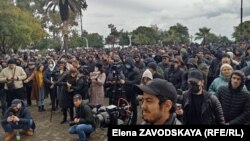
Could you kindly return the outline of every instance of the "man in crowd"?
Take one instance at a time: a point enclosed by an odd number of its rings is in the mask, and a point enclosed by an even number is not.
[[[26,100],[26,92],[24,88],[23,81],[27,76],[25,72],[22,67],[18,66],[16,66],[15,61],[14,59],[10,59],[8,62],[8,67],[5,68],[1,71],[0,76],[0,83],[5,83],[5,84],[4,88],[6,93],[7,102],[8,108],[11,104],[12,100],[16,99],[16,98],[24,100]]]
[[[212,125],[216,124],[216,125],[220,124],[220,125],[225,123],[222,108],[220,103],[216,96],[213,95],[209,93],[205,90],[204,83],[204,76],[202,72],[200,70],[196,69],[190,69],[188,73],[188,89],[179,100],[183,107],[183,111],[181,112],[177,110],[178,115],[182,114],[183,112],[183,124],[186,125]]]
[[[80,94],[76,94],[75,96],[74,94],[73,100],[76,110],[76,115],[74,119],[71,123],[71,126],[68,131],[69,131],[70,134],[78,134],[80,141],[85,141],[87,140],[87,136],[95,130],[94,118],[91,110],[90,106],[87,104],[82,100],[82,96]]]
[[[5,113],[2,121],[1,122],[3,128],[5,132],[4,141],[12,141],[13,137],[14,139],[15,134],[14,130],[17,129],[21,129],[25,132],[22,133],[27,136],[32,136],[35,128],[35,124],[31,116],[31,114],[29,110],[25,105],[23,101],[19,99],[14,99],[11,104],[11,108],[10,106]]]
[[[123,79],[120,80],[120,84],[124,85],[124,88],[127,100],[131,103],[132,108],[133,112],[133,116],[131,122],[132,125],[135,125],[137,121],[137,102],[136,98],[137,96],[133,89],[133,86],[140,83],[140,78],[139,71],[134,65],[134,61],[130,58],[128,58],[125,62],[125,68],[124,72],[125,80]]]
[[[170,83],[165,80],[157,78],[150,81],[145,85],[136,85],[135,90],[141,94],[143,94],[142,97],[142,103],[141,107],[142,111],[142,118],[144,119],[145,123],[142,124],[149,125],[181,125],[181,123],[176,117],[175,112],[175,108],[177,97],[177,93],[175,87]]]
[[[249,92],[243,89],[243,87],[245,83],[245,77],[242,71],[238,70],[235,70],[231,75],[231,77],[229,82],[227,86],[221,86],[218,90],[216,95],[217,95],[222,107],[224,113],[225,121],[227,125],[238,125],[249,124],[250,122],[249,115],[250,117],[250,96]]]

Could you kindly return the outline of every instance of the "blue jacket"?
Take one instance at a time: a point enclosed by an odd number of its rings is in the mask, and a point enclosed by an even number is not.
[[[29,124],[31,119],[32,119],[31,114],[28,108],[25,106],[24,101],[20,100],[21,104],[22,102],[22,107],[20,111],[20,113],[15,112],[12,108],[13,107],[9,107],[6,111],[3,117],[2,124],[7,124],[8,122],[7,123],[7,118],[12,115],[18,116],[17,117],[21,120],[17,123],[24,124]]]

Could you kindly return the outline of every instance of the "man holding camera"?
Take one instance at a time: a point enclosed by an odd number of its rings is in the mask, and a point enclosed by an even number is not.
[[[5,68],[1,71],[0,76],[0,83],[5,83],[4,89],[5,89],[6,94],[7,106],[10,107],[12,100],[17,98],[19,99],[26,100],[26,92],[23,85],[23,80],[26,79],[27,76],[25,72],[22,67],[18,66],[16,66],[16,63],[14,59],[10,59],[8,62],[8,67]]]
[[[69,131],[70,134],[78,134],[80,141],[85,141],[87,140],[87,136],[91,134],[95,129],[94,117],[91,110],[90,106],[85,103],[82,99],[82,97],[80,94],[76,94],[75,96],[74,94],[73,100],[76,110],[76,115],[74,119],[70,124],[71,126],[68,131]]]
[[[157,78],[152,80],[151,80],[145,85],[136,85],[135,90],[136,91],[140,93],[138,94],[143,94],[142,97],[142,103],[141,107],[142,113],[142,118],[144,119],[145,123],[142,124],[147,125],[181,125],[181,122],[176,118],[175,111],[177,97],[177,93],[175,87],[170,83],[165,80]]]
[[[4,141],[11,141],[14,137],[15,135],[14,130],[17,129],[21,129],[25,132],[22,133],[27,136],[32,136],[35,128],[35,124],[31,116],[31,114],[27,107],[24,106],[24,102],[22,100],[18,99],[14,99],[11,104],[11,105],[5,113],[2,121],[1,122],[3,128],[5,132],[5,134]]]

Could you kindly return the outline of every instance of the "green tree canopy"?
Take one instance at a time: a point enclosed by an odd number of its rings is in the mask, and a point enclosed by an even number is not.
[[[129,45],[129,36],[128,38],[129,34],[128,32],[122,32],[121,35],[119,45],[124,46],[125,45]]]
[[[205,27],[201,28],[199,28],[199,33],[198,31],[195,35],[195,37],[196,35],[195,40],[199,40],[202,39],[202,43],[204,44],[208,43],[206,40],[206,39],[210,33],[210,30],[212,29]]]
[[[33,44],[41,40],[45,35],[46,37],[46,33],[41,26],[39,20],[35,18],[29,13],[21,10],[20,8],[16,7],[7,0],[1,0],[0,3],[0,43],[1,41],[0,50],[1,52],[6,53],[7,50],[11,48],[16,49],[22,47],[20,48],[24,48],[27,46],[31,44]]]
[[[70,48],[81,47],[86,47],[86,40],[85,40],[86,38],[88,42],[88,46],[91,47],[100,48],[104,46],[103,43],[103,37],[97,33],[90,33],[90,34],[85,31],[83,35],[82,36],[78,35],[76,31],[73,31],[73,34],[71,38],[70,39],[69,46]]]
[[[109,23],[108,28],[110,28],[110,32],[111,31],[109,35],[105,38],[106,44],[110,44],[113,45],[119,42],[121,35],[121,34],[123,31],[124,30],[118,31],[114,25],[115,24],[110,24]]]
[[[250,41],[250,21],[246,21],[242,23],[242,40],[249,41]],[[237,42],[241,41],[240,28],[241,28],[240,25],[240,23],[238,26],[234,27],[234,33],[232,34],[236,41],[239,41]]]
[[[155,31],[152,27],[140,26],[132,32],[132,40],[133,44],[138,45],[152,45],[158,43],[159,35],[158,37],[157,31]]]
[[[189,37],[188,28],[179,23],[178,23],[175,25],[170,27],[169,30],[164,32],[163,35],[163,42],[171,43],[171,44],[175,43],[180,44],[189,43]]]

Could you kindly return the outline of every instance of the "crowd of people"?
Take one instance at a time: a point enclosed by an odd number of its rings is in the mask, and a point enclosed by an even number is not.
[[[75,125],[69,129],[69,132],[78,134],[81,141],[86,140],[86,135],[81,132],[83,130],[88,134],[94,131],[95,127],[92,121],[90,111],[88,105],[95,105],[99,104],[104,105],[104,97],[109,98],[109,105],[118,105],[119,98],[125,98],[131,105],[133,114],[130,125],[140,124],[161,125],[165,124],[186,125],[194,124],[235,125],[244,125],[250,123],[250,92],[250,48],[247,44],[237,45],[215,46],[211,45],[207,46],[192,45],[166,46],[140,46],[124,48],[100,49],[73,49],[63,53],[54,51],[41,55],[37,52],[6,55],[1,55],[0,60],[1,69],[0,76],[1,97],[2,113],[6,121],[1,123],[5,130],[7,139],[13,136],[12,130],[5,125],[9,121],[13,121],[9,117],[10,113],[5,111],[9,108],[13,109],[13,101],[19,99],[23,108],[30,106],[35,100],[39,113],[48,109],[54,111],[61,109],[63,116],[61,124],[65,123],[69,120],[74,123],[86,124],[83,126]],[[143,123],[138,123],[137,118],[139,102],[142,113]],[[49,96],[52,107],[45,107],[44,101]],[[25,128],[25,132],[31,131]],[[19,119],[13,118],[14,122]],[[79,110],[74,111],[74,107]],[[86,118],[86,113],[90,116]],[[30,127],[31,124],[25,126]]]

